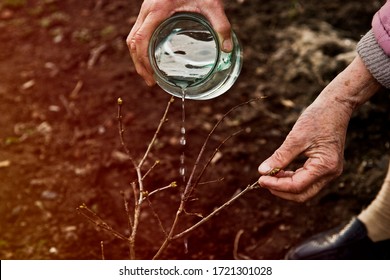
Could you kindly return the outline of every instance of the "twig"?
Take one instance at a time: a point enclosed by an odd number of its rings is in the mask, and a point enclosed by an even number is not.
[[[154,208],[149,198],[149,196],[146,196],[146,198],[148,202],[150,209],[151,209],[154,216],[157,220],[161,229],[165,236],[166,238],[168,235],[164,227],[160,218]]]
[[[102,260],[105,260],[104,249],[104,243],[105,242],[101,241],[101,254]]]
[[[131,185],[134,197],[134,208],[137,202],[137,191],[136,184],[135,182],[131,182],[130,186]]]
[[[90,53],[90,57],[87,63],[87,67],[88,69],[92,69],[96,63],[102,53],[107,49],[107,45],[105,44],[103,44],[99,46],[92,49]]]
[[[192,180],[196,170],[201,158],[202,157],[207,145],[209,140],[215,131],[226,117],[232,112],[239,108],[252,102],[260,100],[258,99],[260,98],[255,98],[243,103],[239,104],[232,108],[219,119],[210,132],[206,138],[203,144],[196,160],[193,168],[191,172],[183,194],[183,198],[184,202],[187,198],[188,200],[188,196],[192,191],[193,187],[191,186],[192,184]]]
[[[81,90],[83,86],[83,81],[79,80],[76,84],[74,88],[70,94],[69,95],[70,98],[72,99],[76,99]]]
[[[195,187],[198,186],[201,179],[204,173],[211,162],[216,153],[220,150],[223,145],[230,139],[243,131],[243,129],[240,130],[232,134],[227,137],[222,141],[220,143],[209,158],[207,162],[202,169],[195,182],[192,186],[188,194],[188,198],[192,193]]]
[[[239,241],[241,236],[244,232],[243,228],[242,230],[241,228],[237,233],[234,241],[233,256],[235,260],[239,260],[241,259],[238,255],[238,249]]]
[[[228,206],[233,202],[249,191],[255,189],[259,187],[257,182],[256,182],[251,185],[248,186],[243,190],[222,205],[217,208],[212,212],[201,220],[192,226],[180,233],[173,236],[172,239],[173,240],[181,238],[187,234],[200,226],[209,220],[223,209]]]
[[[142,167],[151,149],[154,144],[158,134],[160,131],[162,126],[166,120],[166,117],[169,110],[171,104],[173,103],[174,99],[172,96],[166,107],[166,109],[162,117],[153,137],[149,144],[147,149],[145,153],[138,166],[140,168]]]
[[[72,114],[72,112],[71,107],[68,101],[65,96],[61,94],[60,96],[59,94],[59,98],[61,102],[66,110],[67,113],[70,117]]]
[[[118,98],[118,124],[120,139],[123,148],[130,159],[135,169],[137,175],[138,191],[138,200],[136,194],[136,182],[132,183],[132,186],[135,197],[134,217],[130,236],[128,239],[130,251],[130,258],[135,260],[135,241],[139,224],[141,212],[141,205],[145,199],[147,195],[144,189],[143,180],[149,171],[144,175],[142,175],[142,168],[155,142],[163,124],[165,123],[166,119],[170,106],[174,99],[172,96],[166,107],[165,111],[163,115],[152,139],[149,144],[147,149],[139,163],[137,165],[131,154],[124,141],[124,137],[123,136],[124,132],[122,118],[122,108],[123,100],[120,98]]]
[[[223,178],[219,178],[221,179],[211,180],[212,181],[199,182],[198,185],[203,185],[215,183],[221,182],[225,179]]]
[[[203,224],[209,220],[223,209],[239,198],[250,190],[258,188],[258,183],[256,182],[251,185],[248,185],[244,190],[240,192],[225,203],[216,209],[211,213],[192,226],[183,231],[179,234],[173,235],[173,232],[180,216],[184,209],[183,210],[184,201],[182,201],[178,210],[176,214],[175,219],[172,226],[167,238],[165,240],[153,258],[154,259],[158,259],[162,253],[167,247],[172,240],[178,239],[183,237]]]
[[[124,131],[122,119],[123,119],[122,112],[122,110],[123,100],[120,98],[117,99],[118,109],[117,117],[118,123],[118,128],[119,132],[120,140],[122,147],[136,169],[137,165],[134,160],[128,148],[124,141]]]
[[[125,194],[122,190],[121,194],[122,194],[125,210],[128,220],[128,226],[131,233],[131,231],[133,226],[133,222],[131,216],[130,209],[129,211],[128,201],[126,199]]]
[[[178,186],[177,185],[176,182],[173,182],[167,186],[157,189],[149,193],[148,196],[149,197],[157,193],[165,190],[170,188],[174,188]]]
[[[226,138],[219,144],[210,157],[197,177],[193,185],[193,181],[197,168],[204,153],[211,137],[217,128],[228,115],[236,109],[252,102],[261,99],[259,98],[250,100],[236,106],[231,109],[218,120],[206,138],[195,161],[194,165],[181,197],[180,203],[169,231],[166,231],[161,220],[153,207],[150,197],[155,194],[166,189],[176,187],[177,183],[173,182],[167,186],[155,190],[149,193],[144,189],[144,179],[155,167],[160,162],[156,161],[144,174],[142,168],[147,159],[161,129],[166,120],[170,106],[174,99],[173,96],[169,101],[153,137],[148,146],[141,160],[137,164],[125,143],[124,138],[124,131],[122,118],[122,108],[123,102],[121,98],[118,98],[118,115],[117,113],[119,135],[121,144],[135,169],[137,178],[131,185],[134,197],[134,205],[133,220],[126,197],[122,192],[125,210],[128,217],[128,224],[131,236],[127,237],[118,232],[101,219],[97,214],[84,205],[77,208],[80,213],[97,226],[102,228],[108,231],[115,236],[126,241],[129,245],[129,249],[130,259],[135,259],[135,242],[142,209],[141,205],[146,199],[165,236],[165,238],[163,242],[153,259],[159,258],[171,241],[182,238],[192,231],[199,227],[216,215],[222,210],[249,191],[259,187],[257,182],[247,186],[245,189],[239,192],[223,204],[210,213],[205,217],[196,213],[187,213],[185,209],[185,205],[194,190],[194,188],[200,184],[205,184],[210,182],[200,183],[201,178],[212,161],[213,158],[223,145],[231,138],[236,135],[241,131],[236,132]],[[179,219],[183,213],[197,216],[201,218],[197,223],[177,234],[175,232]],[[236,237],[235,246],[235,256],[237,256],[237,249],[239,237]],[[104,259],[104,245],[101,241],[102,259]]]
[[[138,167],[137,170],[138,182],[140,183],[139,188],[139,199],[137,200],[135,196],[134,220],[130,237],[129,236],[130,255],[130,259],[134,260],[135,258],[135,241],[137,230],[138,228],[141,211],[141,204],[143,200],[143,186],[140,174],[140,171]],[[136,185],[134,181],[132,184],[134,193],[136,190]]]
[[[180,234],[174,236],[174,232],[178,223],[180,217],[184,210],[186,202],[187,202],[193,190],[196,185],[192,185],[192,181],[195,173],[205,150],[209,140],[215,131],[222,122],[229,114],[237,109],[254,101],[257,101],[262,98],[256,98],[240,104],[232,108],[226,113],[221,118],[214,126],[206,138],[202,146],[189,177],[182,195],[181,201],[177,211],[173,222],[170,230],[167,237],[164,241],[160,248],[153,258],[154,259],[159,258],[162,253],[167,247],[172,240],[180,237],[184,235],[193,230],[208,220],[222,209],[230,204],[234,200],[230,200],[226,203],[217,209],[212,213],[208,216],[200,221],[196,224]],[[241,192],[238,197],[247,192],[251,186],[249,186]],[[200,180],[199,176],[197,181]]]
[[[143,181],[149,174],[160,162],[158,159],[156,162],[155,160],[155,162],[143,176],[142,179]]]
[[[199,218],[204,218],[204,216],[200,213],[187,212],[185,209],[183,209],[184,213],[189,216],[195,216]]]
[[[100,217],[93,211],[89,209],[86,205],[83,204],[77,208],[78,212],[97,226],[109,232],[120,239],[127,241],[128,241],[127,237],[126,237],[117,231],[115,230],[110,226]],[[85,210],[86,212],[82,211]]]

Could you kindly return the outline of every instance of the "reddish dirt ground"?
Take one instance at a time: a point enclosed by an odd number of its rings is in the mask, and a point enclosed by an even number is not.
[[[101,259],[100,241],[104,241],[105,259],[128,259],[127,245],[106,232],[97,228],[77,212],[76,208],[84,203],[122,234],[128,235],[126,216],[120,191],[128,193],[135,174],[130,163],[124,159],[117,126],[117,98],[123,98],[123,119],[126,143],[136,159],[141,157],[153,135],[170,96],[157,87],[148,88],[134,70],[124,41],[139,11],[142,0],[124,1],[91,0],[79,1],[36,0],[18,1],[7,0],[0,3],[0,228],[0,259]],[[262,96],[268,97],[240,108],[228,117],[213,136],[207,149],[209,153],[227,136],[244,127],[244,131],[227,142],[220,151],[219,158],[208,169],[204,181],[224,179],[220,182],[198,186],[189,210],[206,214],[258,178],[257,166],[279,146],[299,115],[331,79],[346,66],[357,41],[369,29],[372,16],[384,1],[264,1],[226,1],[226,11],[244,48],[244,64],[242,72],[234,87],[225,95],[209,101],[187,101],[187,138],[186,163],[192,164],[211,128],[222,115],[237,104]],[[389,157],[389,91],[383,90],[356,112],[351,120],[346,144],[344,173],[310,202],[299,204],[278,199],[265,190],[252,190],[185,238],[174,242],[163,255],[163,259],[234,259],[234,239],[242,232],[236,252],[240,257],[255,259],[281,259],[289,248],[304,238],[348,220],[368,204],[375,195],[384,177]],[[181,103],[175,100],[145,167],[157,160],[161,161],[144,182],[149,191],[179,180]],[[146,206],[137,238],[137,259],[150,259],[164,237]],[[178,205],[179,192],[179,188],[159,193],[152,202],[165,227],[169,227]],[[193,216],[186,224],[200,219]],[[301,158],[291,168],[300,164]]]

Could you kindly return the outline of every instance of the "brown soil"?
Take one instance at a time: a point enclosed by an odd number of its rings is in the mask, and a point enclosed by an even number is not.
[[[101,259],[100,241],[104,241],[105,258],[110,259],[129,258],[126,244],[94,226],[75,210],[83,202],[121,233],[128,234],[126,216],[120,192],[130,193],[130,182],[136,178],[130,163],[124,159],[117,128],[117,98],[122,97],[126,141],[135,158],[141,157],[155,130],[170,97],[157,87],[148,88],[136,73],[129,57],[125,40],[141,4],[142,0],[86,1],[31,0],[27,1],[3,1],[0,5],[0,220],[0,259]],[[369,29],[372,16],[383,1],[265,1],[245,0],[241,1],[226,1],[226,11],[244,47],[244,66],[238,81],[228,93],[212,101],[187,101],[187,164],[191,165],[211,127],[228,109],[253,98],[263,96],[267,98],[239,109],[226,119],[210,141],[209,153],[228,135],[244,127],[243,132],[225,144],[219,154],[220,158],[208,168],[204,181],[224,179],[220,182],[199,186],[188,210],[205,214],[257,179],[257,166],[279,146],[304,108],[311,103],[327,82],[345,67],[356,42]],[[290,247],[306,237],[348,220],[370,202],[380,187],[387,167],[389,147],[389,91],[383,90],[356,112],[351,121],[346,145],[344,173],[310,202],[299,204],[278,199],[264,190],[251,191],[187,237],[172,244],[162,257],[166,259],[233,259],[234,241],[239,232],[244,231],[238,243],[238,255],[254,259],[281,259]],[[180,150],[178,143],[182,104],[176,100],[146,165],[158,159],[160,163],[145,181],[148,191],[180,180],[178,175]],[[146,206],[137,241],[138,259],[150,259],[164,236]],[[159,194],[152,202],[165,227],[169,227],[178,205],[178,188]],[[186,223],[200,219],[192,216]]]

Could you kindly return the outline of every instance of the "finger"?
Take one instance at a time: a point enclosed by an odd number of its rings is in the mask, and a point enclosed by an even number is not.
[[[213,27],[213,28],[217,33],[219,38],[220,44],[220,48],[225,52],[231,52],[233,48],[232,36],[232,32],[231,25],[223,9],[222,10],[219,3],[215,2],[215,7],[210,8],[205,11],[205,15]]]
[[[316,186],[312,186],[314,187],[307,190],[309,191],[302,193],[298,194],[294,194],[282,192],[271,190],[270,191],[272,194],[280,198],[287,200],[301,203],[305,202],[309,200],[317,194],[319,190],[318,191]]]
[[[226,17],[226,23],[224,20],[223,22],[217,21],[216,22],[212,19],[210,19],[210,22],[213,26],[218,35],[218,38],[220,42],[220,47],[222,51],[229,53],[233,50],[232,32],[230,23],[228,22]]]
[[[149,59],[148,50],[149,42],[155,28],[160,22],[155,23],[155,21],[147,18],[137,30],[138,24],[135,24],[127,39],[127,41],[129,48],[130,54],[135,66],[135,68],[138,74],[143,77],[147,84],[150,86],[155,84],[155,80],[153,76],[153,71]]]
[[[135,37],[127,38],[127,42],[129,46],[130,55],[133,61],[133,63],[137,72],[145,81],[149,86],[152,86],[155,82],[152,74],[147,71],[147,70],[140,59],[137,53],[137,45]]]
[[[329,182],[340,174],[339,168],[335,169],[325,164],[323,159],[316,158],[312,159],[309,158],[303,167],[293,172],[284,172],[274,177],[270,176],[261,176],[259,179],[259,184],[263,187],[273,191],[281,192],[299,195],[313,195],[317,192]]]
[[[261,175],[266,175],[270,173],[270,171],[276,168],[282,169],[289,165],[296,157],[304,151],[304,147],[300,144],[304,142],[299,139],[295,139],[290,133],[287,137],[283,144],[267,159],[259,166],[258,171]],[[293,144],[297,142],[299,144]]]
[[[310,172],[308,172],[304,169],[300,169],[299,171],[286,173],[284,175],[278,174],[275,176],[261,176],[259,179],[259,184],[263,187],[273,191],[275,191],[294,194],[298,194],[303,193],[312,185],[313,185],[317,178],[315,176],[311,176]]]
[[[145,13],[144,9],[141,8],[141,9],[135,22],[127,37],[126,42],[131,55],[133,53],[134,53],[136,48],[135,43],[135,39],[134,37],[136,33],[139,29],[144,21],[146,16]],[[144,6],[144,3],[141,5]]]
[[[144,16],[140,13],[126,40],[127,45],[134,65],[137,72],[145,81],[149,86],[153,85],[155,83],[153,78],[151,74],[147,71],[138,56],[137,51],[137,45],[138,43],[136,39],[137,37],[137,33],[144,20]]]

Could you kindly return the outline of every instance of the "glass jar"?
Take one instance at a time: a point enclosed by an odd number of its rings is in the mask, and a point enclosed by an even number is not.
[[[160,24],[153,34],[149,46],[149,58],[154,72],[154,76],[159,86],[167,92],[177,97],[198,100],[204,100],[214,98],[226,92],[233,85],[240,73],[242,66],[242,48],[235,34],[232,32],[233,46],[233,51],[229,53],[221,52],[219,39],[216,32],[213,29],[210,24],[202,15],[194,13],[177,13]]]

